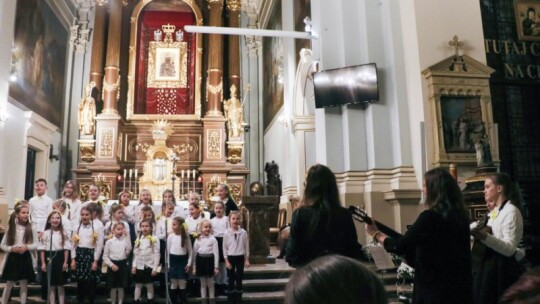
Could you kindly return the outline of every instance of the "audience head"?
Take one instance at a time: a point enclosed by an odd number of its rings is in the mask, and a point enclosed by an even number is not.
[[[131,193],[125,190],[124,190],[120,193],[119,198],[119,202],[126,207],[128,206],[131,199]]]
[[[199,203],[200,199],[200,197],[198,193],[194,192],[190,192],[188,196],[188,199],[190,204],[193,203]]]
[[[328,167],[318,164],[311,167],[308,171],[305,185],[303,206],[311,206],[325,209],[329,209],[332,207],[340,206],[339,193],[335,176],[333,172]]]
[[[94,202],[97,202],[99,198],[100,191],[98,186],[93,184],[89,186],[88,191],[88,199]]]
[[[147,189],[142,189],[140,195],[140,203],[138,204],[153,205],[152,198],[150,191]]]
[[[537,267],[530,270],[521,276],[518,281],[505,291],[503,295],[500,300],[500,304],[533,304],[540,303],[540,267]]]
[[[449,172],[442,168],[435,168],[426,172],[424,176],[424,185],[423,189],[425,196],[425,202],[427,207],[440,214],[445,218],[451,213],[457,212],[462,215],[468,216],[463,201],[462,193],[456,181]]]
[[[373,304],[386,304],[386,292],[382,283],[376,275],[359,262],[347,257],[336,255],[328,255],[319,258],[296,270],[292,275],[286,287],[285,294],[285,304],[315,304],[322,303]]]

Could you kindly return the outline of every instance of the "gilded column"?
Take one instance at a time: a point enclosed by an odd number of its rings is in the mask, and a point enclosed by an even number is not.
[[[223,84],[222,80],[223,68],[223,35],[217,34],[209,34],[209,47],[208,54],[209,58],[208,63],[208,69],[206,93],[207,99],[207,109],[206,116],[222,117],[221,104],[223,100]],[[222,20],[223,0],[208,0],[210,11],[209,26],[222,26]]]
[[[95,82],[97,91],[102,92],[103,71],[104,61],[105,37],[106,9],[106,7],[102,5],[96,5],[95,12],[95,17],[93,33],[92,52],[90,72],[90,82],[93,81]]]
[[[239,35],[228,35],[228,48],[229,52],[228,57],[228,75],[229,81],[228,83],[229,91],[233,84],[237,90],[237,97],[241,99],[240,87],[240,53],[239,46],[240,48]],[[241,0],[227,0],[228,22],[228,27],[235,28],[239,27],[240,20]],[[229,97],[233,97],[229,92]]]
[[[121,37],[122,13],[122,0],[110,0],[110,8],[108,34],[107,50],[105,72],[103,87],[103,114],[115,113],[114,114],[118,113],[117,106],[119,92],[120,76],[119,65]]]

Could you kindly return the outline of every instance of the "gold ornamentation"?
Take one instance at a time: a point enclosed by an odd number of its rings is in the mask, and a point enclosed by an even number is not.
[[[218,85],[213,85],[209,83],[209,81],[207,82],[206,89],[206,102],[208,102],[208,93],[214,94],[215,95],[219,93],[221,93],[220,96],[220,101],[224,100],[223,99],[223,83],[221,79],[220,82]]]
[[[102,129],[100,133],[100,139],[99,156],[105,158],[112,158],[113,156],[113,134],[114,132],[112,128],[107,128],[109,129]]]
[[[219,5],[223,5],[223,0],[208,0],[209,5],[216,3],[221,4]]]
[[[177,41],[172,40],[175,32],[176,26],[168,24],[162,26],[165,37],[163,41],[153,41],[149,43],[148,73],[147,80],[147,87],[152,88],[166,88],[170,89],[187,87],[187,59],[188,55],[187,46],[187,42]]]
[[[230,11],[240,11],[241,9],[241,1],[239,0],[227,0],[227,9]]]
[[[241,183],[230,183],[232,184],[228,184],[230,192],[230,193],[233,198],[237,203],[240,202],[243,195],[243,187]]]
[[[151,146],[147,143],[146,142],[144,143],[136,143],[135,147],[135,151],[140,151],[145,154],[146,154],[148,150]]]
[[[115,83],[108,83],[108,82],[104,80],[103,86],[102,99],[105,99],[105,92],[109,93],[110,94],[116,90],[117,90],[117,97],[115,98],[119,99],[120,93],[120,80],[121,76],[119,75]]]
[[[79,143],[79,149],[81,153],[81,158],[84,162],[88,162],[89,163],[94,162],[95,158],[95,140],[91,139],[92,140],[86,140],[82,139],[78,141]]]
[[[228,156],[227,160],[232,164],[236,164],[242,161],[243,142],[227,142],[227,151]]]
[[[85,94],[83,97],[79,106],[78,118],[79,130],[81,131],[81,135],[94,135],[95,131],[95,122],[96,110],[95,99],[91,96],[92,92],[96,85],[95,81],[91,81],[85,88]]]
[[[233,84],[230,89],[231,97],[230,99],[224,101],[224,107],[225,115],[227,118],[227,123],[228,135],[229,139],[234,138],[242,138],[244,133],[243,126],[244,125],[243,118],[243,105],[237,97],[237,90],[235,85]]]
[[[122,146],[123,140],[122,141],[123,135],[124,134],[120,133],[117,140],[117,157],[120,161],[121,159],[122,152],[123,144]]]
[[[221,130],[219,129],[209,129],[207,133],[207,158],[210,159],[220,159],[221,157]]]
[[[186,142],[179,145],[173,145],[173,151],[179,156],[181,160],[184,160],[189,159],[197,155],[199,149],[197,143],[191,139],[187,139]]]
[[[151,130],[152,134],[155,135],[166,135],[166,137],[170,136],[173,132],[173,129],[171,124],[166,120],[159,120],[155,121]]]

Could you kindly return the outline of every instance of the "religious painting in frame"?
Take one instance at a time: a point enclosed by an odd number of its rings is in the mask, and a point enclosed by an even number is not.
[[[172,42],[174,43],[156,42],[154,41],[149,43],[148,77],[147,82],[147,86],[151,88],[185,88],[187,85],[187,42]]]
[[[65,78],[65,67],[68,32],[49,5],[49,1],[35,0],[18,0],[17,5],[15,24],[14,49],[12,56],[12,73],[16,74],[17,80],[10,83],[9,96],[24,107],[36,113],[58,127],[62,127],[62,115]]]
[[[475,151],[472,139],[472,135],[481,131],[483,127],[482,120],[482,110],[480,102],[480,97],[454,96],[441,96],[440,101],[441,114],[443,129],[443,140],[445,149],[447,153],[472,153]]]
[[[283,43],[282,38],[272,37],[263,37],[263,67],[263,78],[264,84],[263,91],[264,101],[263,128],[266,131],[283,105],[284,101],[283,80],[284,68],[283,59],[284,61]],[[271,12],[265,29],[278,30],[282,30],[281,12],[282,6],[280,0],[272,1]]]
[[[520,40],[533,41],[540,41],[540,1],[534,0],[514,0],[515,8],[516,23],[518,36]]]

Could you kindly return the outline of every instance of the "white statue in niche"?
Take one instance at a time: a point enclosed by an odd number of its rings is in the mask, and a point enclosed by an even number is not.
[[[153,175],[154,181],[161,181],[165,180],[166,172],[166,163],[165,159],[159,158],[155,159],[154,160],[153,171]]]

